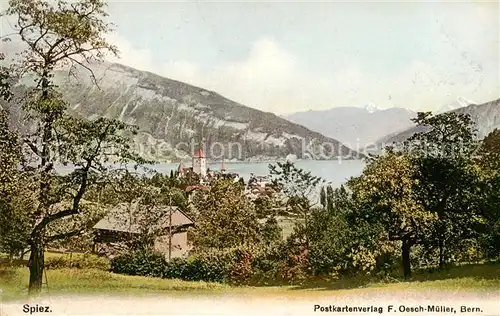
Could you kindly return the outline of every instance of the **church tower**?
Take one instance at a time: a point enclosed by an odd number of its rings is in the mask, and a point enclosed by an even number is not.
[[[204,155],[203,149],[201,148],[200,148],[194,152],[193,157],[193,164],[192,162],[193,171],[202,177],[205,177],[207,174],[206,162],[206,158]]]

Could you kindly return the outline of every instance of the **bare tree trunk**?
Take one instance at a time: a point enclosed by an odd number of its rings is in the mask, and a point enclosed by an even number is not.
[[[37,295],[41,293],[43,276],[44,266],[44,249],[43,244],[40,238],[34,238],[31,243],[31,252],[29,261],[28,266],[30,270],[29,289],[29,295]]]
[[[444,253],[444,239],[442,235],[440,236],[439,237],[439,268],[441,269],[443,268],[445,264]]]
[[[409,279],[411,276],[411,270],[410,253],[410,249],[411,245],[409,239],[404,238],[402,241],[402,261],[404,277],[405,279]]]
[[[41,172],[40,175],[40,191],[38,201],[40,203],[37,215],[45,215],[46,208],[49,200],[50,184],[48,173],[51,161],[50,150],[49,145],[52,139],[52,127],[54,116],[53,112],[42,111],[43,116],[42,123],[42,138],[43,144],[41,150],[41,160],[39,168]],[[29,295],[37,295],[41,293],[44,264],[44,251],[43,232],[44,226],[38,228],[37,226],[32,233],[29,243],[31,252],[28,266],[30,270],[29,287],[28,289]],[[41,104],[49,99],[49,91],[50,87],[49,76],[49,68],[45,67],[40,81],[42,94],[38,101]]]
[[[304,211],[304,218],[305,234],[305,238],[306,248],[308,252],[309,250],[309,233],[307,217],[307,213],[308,212]]]
[[[172,209],[170,205],[169,218],[169,241],[168,258],[168,262],[171,262],[172,250]]]

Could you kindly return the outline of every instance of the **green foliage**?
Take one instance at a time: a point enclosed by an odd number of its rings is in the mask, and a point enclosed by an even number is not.
[[[23,173],[20,172],[18,167],[21,162],[21,153],[17,133],[9,129],[7,112],[0,108],[0,252],[8,253],[11,257],[18,254],[26,249],[28,237],[34,221],[32,217],[35,205],[32,192],[29,190],[33,187],[30,182]]]
[[[486,258],[496,258],[500,256],[500,219],[500,130],[496,129],[485,138],[482,143],[480,148],[478,157],[476,157],[475,163],[480,176],[480,186],[479,191],[476,195],[476,200],[483,220],[477,227],[479,231],[478,238]]]
[[[34,224],[31,215],[35,209],[34,200],[29,191],[20,186],[23,182],[20,181],[16,183],[18,190],[15,195],[4,196],[0,197],[0,252],[5,252],[12,256],[22,253],[28,246],[29,235]]]
[[[229,275],[229,282],[232,284],[241,285],[246,284],[250,280],[254,273],[252,264],[254,256],[250,251],[246,251],[241,249],[236,249],[233,253],[234,261],[230,268]]]
[[[272,282],[281,279],[282,272],[281,271],[286,254],[286,248],[284,248],[284,244],[280,243],[268,247],[264,247],[260,249],[255,255],[252,260],[252,266],[253,272],[252,281],[259,284]]]
[[[289,196],[309,197],[314,191],[316,187],[325,181],[319,177],[311,175],[311,172],[307,172],[297,167],[290,161],[283,162],[285,163],[278,162],[274,165],[269,165],[269,170],[272,177],[273,186],[275,187]]]
[[[429,112],[424,113],[420,112],[415,119],[411,120],[418,126],[424,127],[425,131],[416,133],[410,137],[406,144],[410,152],[417,157],[422,156],[449,159],[457,159],[469,157],[476,147],[475,137],[476,133],[474,123],[468,114],[449,112],[437,115],[433,115]]]
[[[96,269],[105,271],[109,271],[111,267],[111,263],[108,259],[98,256],[90,254],[65,254],[65,255],[49,257],[45,259],[45,267],[48,269],[62,269],[66,268],[87,269]]]
[[[275,210],[274,212],[273,207],[275,207],[276,206],[272,198],[266,195],[264,196],[260,196],[254,199],[253,202],[255,209],[257,217],[261,219],[262,218],[266,218],[267,216],[274,215]]]
[[[59,89],[54,83],[55,70],[65,67],[69,68],[72,75],[75,71],[88,70],[91,77],[96,78],[86,63],[102,61],[107,52],[116,55],[117,49],[106,42],[106,35],[111,29],[105,10],[106,5],[104,1],[96,0],[81,0],[76,2],[29,0],[10,0],[8,9],[3,14],[15,20],[13,35],[20,39],[26,49],[17,56],[9,70],[12,76],[31,76],[35,82],[34,88],[22,96],[14,96],[13,100],[22,107],[25,113],[24,122],[26,128],[22,134],[24,166],[30,165],[35,167],[24,168],[25,174],[30,176],[37,199],[37,208],[30,218],[37,224],[31,228],[29,243],[31,248],[30,269],[30,293],[40,293],[43,272],[44,248],[48,242],[80,234],[88,225],[67,225],[61,228],[61,233],[51,234],[58,221],[80,215],[87,210],[81,206],[88,188],[98,183],[111,182],[116,176],[116,171],[109,170],[107,166],[111,163],[122,165],[129,163],[142,164],[146,162],[131,151],[130,144],[130,136],[137,133],[137,129],[119,121],[102,118],[90,120],[68,114],[69,105],[62,98]],[[53,166],[58,165],[72,166],[72,171],[64,176],[59,176]],[[79,219],[94,217],[84,215]],[[2,79],[2,95],[4,85]],[[37,129],[30,132],[31,127]]]
[[[282,240],[282,230],[278,223],[278,222],[274,216],[270,216],[272,217],[267,218],[261,230],[262,240],[263,244],[266,246],[272,245]]]
[[[320,193],[320,203],[322,207],[327,209],[329,210],[333,210],[334,204],[335,194],[333,189],[331,185],[327,185],[326,187],[322,187]]]
[[[196,228],[192,233],[192,241],[196,250],[235,248],[235,247],[248,246],[258,243],[260,239],[260,226],[257,219],[253,205],[244,193],[243,189],[238,185],[229,180],[219,180],[212,185],[208,193],[198,196],[194,203],[197,213],[194,220],[196,224]]]
[[[311,273],[309,258],[308,245],[304,242],[298,242],[297,240],[293,240],[294,241],[288,243],[286,248],[286,254],[283,260],[280,262],[278,271],[280,279],[285,280],[291,283],[295,283],[300,282],[306,279]],[[295,227],[299,230],[299,224]],[[294,236],[293,233],[290,237]],[[288,240],[291,241],[291,238]]]
[[[158,277],[173,279],[180,279],[188,281],[200,281],[226,283],[239,284],[243,284],[249,280],[253,274],[252,265],[253,256],[251,251],[239,248],[235,248],[222,251],[213,251],[200,253],[188,258],[175,258],[168,263],[162,255],[154,252],[142,250],[123,255],[113,259],[111,263],[111,270],[116,273]]]
[[[115,273],[144,276],[159,277],[163,277],[167,264],[166,258],[162,255],[149,250],[139,250],[116,257],[111,260],[111,271]]]
[[[435,215],[423,207],[423,206],[414,194],[414,181],[417,171],[410,158],[402,153],[389,150],[384,154],[371,160],[360,177],[350,180],[348,185],[352,192],[355,201],[358,205],[350,216],[354,225],[362,226],[369,224],[384,228],[384,239],[391,241],[402,241],[402,250],[401,254],[405,277],[409,277],[411,273],[410,259],[411,255],[411,247],[420,241],[432,225],[435,219]],[[372,255],[361,257],[363,252],[354,258],[371,260],[374,264],[376,259]]]
[[[221,256],[217,255],[200,255],[186,259],[177,258],[172,260],[171,262],[167,264],[163,278],[173,278],[191,281],[198,281],[217,282],[221,283],[227,280],[227,262],[225,262]]]
[[[326,207],[328,210],[332,210],[334,206],[334,202],[335,198],[334,194],[335,194],[333,189],[331,185],[330,185],[326,187]],[[337,192],[342,192],[342,190],[344,190],[343,186],[341,186],[341,191],[339,191]]]
[[[277,162],[276,165],[269,165],[269,169],[272,180],[272,187],[286,196],[286,202],[292,213],[301,215],[306,218],[311,209],[316,203],[312,202],[316,200],[318,186],[325,182],[322,178],[312,175],[311,172],[307,172],[302,169],[297,167],[291,161],[286,161],[285,163]]]
[[[8,194],[12,189],[11,185],[19,174],[17,171],[19,165],[21,161],[21,152],[18,139],[18,134],[10,129],[8,121],[8,113],[4,109],[0,109],[0,190],[3,194],[2,195]]]
[[[296,227],[297,231],[305,230],[309,232],[309,217],[312,210],[317,203],[317,199],[318,187],[324,183],[323,179],[301,169],[297,167],[289,160],[284,163],[277,162],[277,165],[269,165],[269,169],[272,180],[272,187],[283,195],[283,204],[287,206],[288,215],[299,216],[302,222],[296,222]],[[292,278],[301,278],[307,273],[309,244],[308,234],[303,234],[304,240],[295,245],[291,249],[292,251],[286,266],[297,264],[297,268],[291,267],[284,274],[284,278],[288,279]]]
[[[0,66],[0,98],[4,99],[6,101],[10,101],[12,97],[12,93],[10,89],[10,76],[9,69],[4,67]],[[6,58],[5,57],[4,53],[0,53],[0,61],[4,60]]]
[[[327,205],[327,200],[326,191],[324,187],[322,187],[320,193],[320,203],[322,206],[326,208],[328,204]]]
[[[476,147],[474,123],[468,115],[451,112],[433,116],[429,113],[420,113],[414,121],[418,125],[428,129],[427,132],[417,133],[410,138],[408,145],[413,164],[417,170],[414,181],[415,196],[424,209],[435,214],[437,218],[433,225],[432,229],[425,237],[424,242],[428,248],[439,248],[439,265],[443,266],[452,259],[454,253],[461,250],[463,240],[477,237],[474,228],[480,221],[476,200],[480,181],[476,170],[473,166],[473,157]]]

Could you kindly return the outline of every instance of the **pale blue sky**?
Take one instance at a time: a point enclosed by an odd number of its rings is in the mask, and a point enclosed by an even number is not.
[[[238,102],[264,110],[279,113],[373,103],[381,108],[396,106],[420,110],[431,110],[453,101],[459,96],[480,103],[500,97],[499,84],[499,6],[497,2],[364,2],[225,2],[109,1],[108,13],[118,29],[108,39],[122,51],[120,62],[145,70],[213,90]]]

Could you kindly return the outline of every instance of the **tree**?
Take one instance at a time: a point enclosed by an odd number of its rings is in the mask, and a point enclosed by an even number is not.
[[[9,116],[6,110],[0,107],[0,228],[0,251],[7,253],[11,261],[16,253],[23,255],[27,246],[28,228],[31,221],[30,214],[34,206],[31,194],[29,190],[30,184],[18,169],[22,156],[18,134],[9,127]],[[6,101],[10,101],[12,97],[10,89],[10,74],[7,68],[2,67],[0,70],[0,98]],[[0,52],[0,60],[4,60],[5,56]]]
[[[417,118],[413,120],[418,126],[423,127],[425,131],[414,134],[409,140],[406,146],[412,157],[413,164],[418,168],[415,191],[417,197],[425,209],[436,214],[438,218],[431,235],[426,238],[427,248],[432,249],[438,248],[439,266],[444,266],[454,247],[459,252],[461,240],[474,237],[472,228],[477,220],[477,210],[472,202],[477,192],[477,176],[472,166],[472,157],[476,147],[474,123],[468,115],[450,112],[434,116],[430,113],[418,113]]]
[[[480,234],[480,239],[487,258],[494,258],[500,255],[500,219],[500,130],[496,129],[483,140],[475,161],[478,167],[480,174],[480,193],[476,195],[481,215],[484,220],[479,226]]]
[[[193,233],[193,244],[197,250],[207,250],[211,249],[222,250],[227,248],[240,247],[248,247],[258,243],[260,239],[260,227],[251,201],[245,196],[244,191],[238,184],[230,180],[217,180],[212,186],[209,192],[203,194],[196,197],[194,204],[197,213],[194,218],[196,229]]]
[[[401,259],[405,278],[409,278],[411,274],[410,254],[412,246],[420,242],[426,231],[434,219],[433,213],[427,211],[417,199],[414,194],[414,180],[417,170],[408,156],[401,153],[390,150],[385,154],[373,159],[366,167],[361,176],[350,180],[348,185],[353,192],[353,196],[358,206],[352,216],[358,224],[365,222],[376,225],[380,224],[384,229],[389,241],[401,241]]]
[[[117,54],[117,49],[106,42],[104,37],[111,27],[106,21],[105,2],[98,0],[81,0],[76,2],[29,0],[11,0],[5,15],[16,20],[13,26],[15,34],[27,48],[18,57],[11,68],[12,72],[18,76],[29,75],[35,79],[35,88],[28,90],[26,95],[16,101],[23,105],[23,110],[26,114],[25,121],[28,131],[22,136],[24,155],[34,169],[31,181],[37,185],[36,193],[37,207],[33,215],[36,223],[31,229],[29,243],[31,252],[29,262],[30,273],[29,292],[34,295],[41,291],[42,278],[44,266],[44,249],[47,243],[81,233],[81,228],[62,234],[50,235],[48,227],[56,222],[81,213],[81,203],[89,187],[101,182],[107,181],[115,174],[106,165],[112,163],[123,165],[132,162],[145,162],[130,151],[128,136],[135,134],[138,130],[118,121],[101,118],[89,120],[67,114],[68,104],[63,100],[53,79],[56,69],[67,69],[74,75],[76,70],[88,70],[95,83],[96,82],[88,63],[101,61],[106,53]],[[73,166],[72,172],[63,177],[59,176],[53,167],[58,164]]]
[[[311,273],[315,275],[336,275],[354,273],[371,273],[376,269],[383,270],[385,267],[379,263],[383,257],[394,253],[396,249],[394,243],[389,241],[384,229],[380,223],[354,218],[351,214],[360,214],[356,209],[357,205],[352,203],[348,206],[341,202],[335,205],[334,209],[323,208],[314,210],[311,215],[308,234],[310,242],[309,262]],[[351,199],[348,195],[341,199]]]
[[[334,194],[335,194],[333,189],[331,185],[327,185],[327,186],[321,188],[320,195],[320,204],[325,208],[329,210],[333,209]]]
[[[9,101],[12,97],[12,93],[10,90],[10,73],[8,69],[0,66],[0,98],[4,99],[5,101]],[[0,52],[0,61],[2,61],[6,58],[4,54]]]
[[[334,191],[331,185],[328,185],[326,189],[326,204],[327,209],[332,210],[334,206],[334,199],[335,201]],[[341,195],[346,192],[342,192],[345,190],[343,186],[341,186],[339,191],[335,192],[338,194],[342,194]]]
[[[477,162],[481,168],[483,170],[491,177],[495,177],[499,176],[500,172],[500,129],[496,129],[485,137],[482,142],[478,152],[479,156]]]
[[[266,219],[266,220],[261,230],[262,240],[264,244],[264,245],[269,246],[274,244],[282,240],[282,229],[279,225],[277,220],[275,216],[271,216]]]
[[[31,216],[34,206],[32,193],[30,195],[30,183],[22,173],[18,169],[21,159],[20,146],[17,133],[10,130],[8,122],[8,116],[6,111],[0,108],[0,229],[0,251],[7,253],[11,260],[15,254],[22,254],[27,246],[27,241],[29,234],[28,230],[32,221]]]
[[[275,207],[275,202],[273,198],[266,195],[264,196],[260,196],[256,198],[251,202],[253,202],[257,217],[260,219],[262,218],[266,218],[270,216],[274,216],[276,212],[273,208]]]
[[[327,208],[328,204],[327,203],[327,195],[326,191],[324,187],[322,187],[320,193],[320,201],[321,205],[325,208]]]
[[[308,229],[308,216],[310,215],[312,208],[318,204],[318,186],[325,182],[322,178],[312,175],[311,172],[307,172],[297,167],[290,160],[283,163],[277,162],[277,165],[269,165],[270,174],[272,178],[272,185],[276,190],[284,195],[286,205],[290,208],[292,215],[298,215],[303,219],[306,232]],[[306,235],[305,245],[307,250],[309,242]]]

